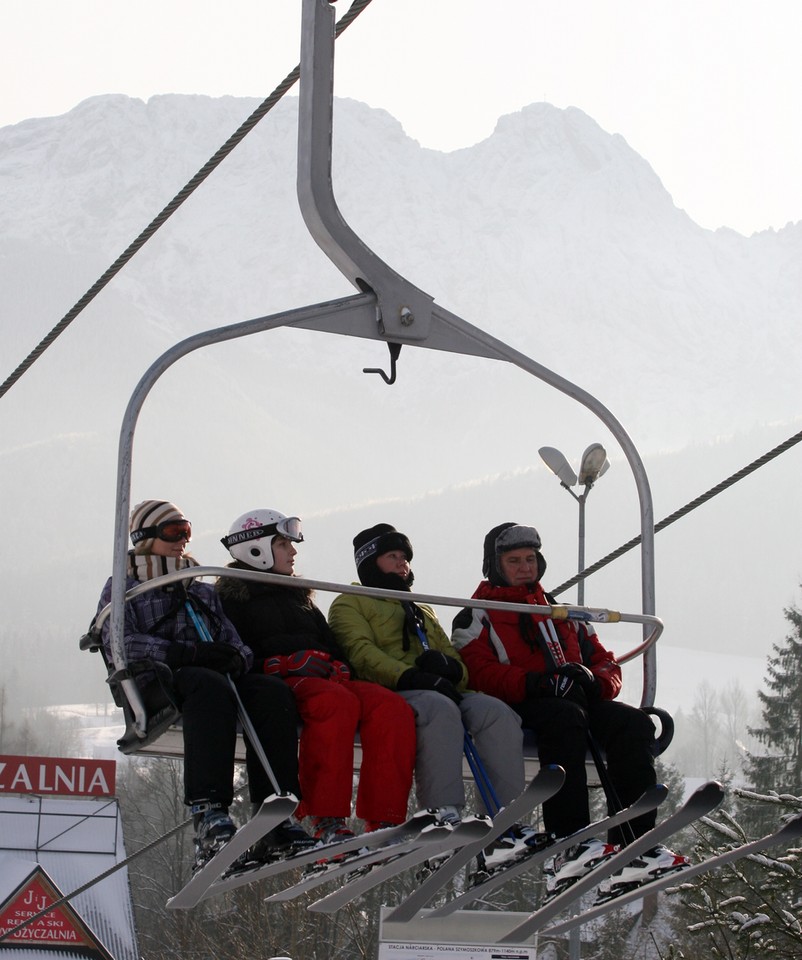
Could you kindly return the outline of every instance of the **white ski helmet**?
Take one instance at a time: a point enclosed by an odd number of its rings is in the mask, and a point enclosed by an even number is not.
[[[270,509],[257,509],[238,517],[231,525],[228,536],[222,538],[221,542],[234,558],[255,569],[267,571],[273,567],[272,540],[278,534],[294,542],[302,542],[301,522],[299,517],[288,517],[277,511]]]

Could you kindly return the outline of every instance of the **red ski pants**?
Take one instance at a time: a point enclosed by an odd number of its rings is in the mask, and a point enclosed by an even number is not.
[[[415,719],[413,711],[402,697],[378,684],[359,680],[335,681],[311,677],[298,677],[285,680],[294,692],[297,709],[303,724],[299,749],[299,775],[303,799],[295,816],[313,816],[350,817],[354,770],[354,736],[359,729],[362,752],[355,811],[357,818],[396,824],[406,820],[408,799],[413,777],[416,749]]]

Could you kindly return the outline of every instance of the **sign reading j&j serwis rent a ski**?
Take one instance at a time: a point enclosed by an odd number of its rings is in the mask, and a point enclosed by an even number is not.
[[[94,760],[70,758],[35,757],[0,755],[0,793],[19,793],[44,795],[99,796],[113,796],[115,791],[116,760]]]

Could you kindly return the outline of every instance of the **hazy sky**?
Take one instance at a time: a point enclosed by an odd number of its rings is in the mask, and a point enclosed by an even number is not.
[[[548,2],[541,0],[374,0],[338,42],[335,92],[386,109],[424,146],[444,150],[468,146],[490,135],[498,117],[536,101],[581,108],[610,133],[620,133],[653,167],[678,205],[703,227],[729,226],[746,234],[802,219],[802,140],[799,99],[802,88],[802,4],[797,0],[675,0],[659,3],[648,0],[568,0]],[[144,99],[161,92],[265,97],[298,61],[301,0],[142,0],[135,5],[96,0],[28,0],[4,5],[0,65],[0,127],[29,118],[62,114],[89,96],[118,92]],[[338,0],[338,18],[349,8],[349,0]]]

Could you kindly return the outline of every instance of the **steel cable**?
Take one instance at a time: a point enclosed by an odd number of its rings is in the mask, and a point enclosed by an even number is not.
[[[0,398],[5,395],[8,391],[71,323],[183,203],[208,177],[256,125],[296,83],[300,75],[300,65],[297,65],[285,78],[174,197],[29,354],[0,386]],[[339,36],[367,6],[372,0],[354,0],[350,8],[335,25],[335,37]]]
[[[684,506],[656,524],[653,531],[657,533],[674,522],[775,458],[802,440],[802,432],[794,435]],[[610,563],[642,542],[639,535],[562,584],[550,592],[556,595],[568,589]]]
[[[131,855],[117,863],[110,868],[69,893],[60,897],[51,904],[38,912],[0,934],[0,942],[12,937],[16,933],[102,881],[169,838],[187,826],[192,820],[191,816],[173,828],[147,844]]]

